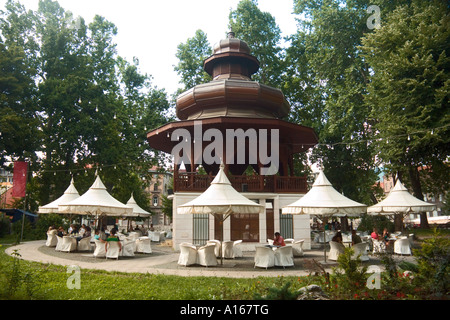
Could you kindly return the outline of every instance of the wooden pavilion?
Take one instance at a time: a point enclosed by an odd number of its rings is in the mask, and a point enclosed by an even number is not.
[[[176,206],[188,202],[207,189],[219,170],[220,160],[224,160],[226,172],[234,188],[250,199],[265,205],[266,213],[258,216],[234,215],[224,230],[224,240],[241,240],[250,247],[258,243],[265,243],[268,238],[273,238],[274,231],[280,231],[285,238],[309,238],[309,219],[296,217],[282,216],[280,208],[296,200],[308,191],[306,177],[294,176],[293,159],[294,154],[306,151],[317,143],[317,137],[313,129],[286,121],[290,107],[281,90],[251,80],[251,76],[259,70],[259,61],[250,53],[250,49],[246,43],[237,39],[231,31],[227,37],[214,46],[213,55],[204,61],[204,70],[213,77],[211,82],[198,85],[179,95],[176,101],[176,111],[179,121],[172,122],[148,132],[147,137],[150,147],[174,155],[175,165],[174,170],[173,237],[175,249],[182,242],[203,243],[209,239],[220,238],[219,231],[213,220],[209,220],[208,216],[202,217],[181,216],[176,214]],[[242,132],[247,139],[239,145],[232,136],[232,141],[226,139],[230,132]],[[275,164],[276,172],[264,174],[273,163],[266,163],[269,155]],[[201,156],[208,150],[216,160]],[[211,144],[222,144],[211,153]],[[183,143],[187,146],[181,153],[177,147]],[[214,132],[213,138],[204,136],[209,132]],[[221,135],[223,139],[217,141],[217,135]],[[266,144],[261,144],[261,139],[265,139]],[[272,151],[265,150],[261,151],[264,146]],[[185,170],[180,170],[183,162]],[[309,246],[309,240],[304,245]]]

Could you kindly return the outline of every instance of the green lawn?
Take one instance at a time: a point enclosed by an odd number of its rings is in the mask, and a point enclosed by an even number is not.
[[[82,269],[79,274],[80,289],[70,288],[75,282],[71,280],[77,275],[68,271],[68,267],[45,264],[21,260],[6,254],[5,250],[8,245],[0,245],[0,299],[78,300],[250,300],[265,297],[269,299],[291,299],[297,297],[296,293],[301,287],[317,283],[331,300],[388,300],[399,299],[412,300],[437,299],[449,299],[450,266],[449,262],[450,242],[448,231],[440,234],[423,234],[419,235],[421,249],[413,251],[419,264],[395,264],[389,254],[382,259],[385,269],[391,271],[380,273],[380,288],[370,288],[368,282],[372,274],[366,272],[359,262],[351,258],[352,250],[347,250],[339,256],[338,267],[330,274],[319,272],[314,275],[299,277],[261,277],[249,279],[218,277],[189,277],[132,273],[124,273]],[[405,270],[413,271],[412,276],[403,274]]]
[[[6,246],[1,246],[0,251],[0,297],[4,299],[29,299],[29,298],[50,300],[54,299],[113,300],[119,299],[136,300],[166,300],[219,300],[232,299],[247,300],[255,298],[255,294],[266,295],[269,287],[280,287],[290,281],[292,289],[300,288],[302,281],[307,281],[296,277],[286,277],[274,278],[262,277],[254,279],[242,279],[207,277],[187,277],[132,273],[109,272],[85,269],[80,270],[80,289],[69,289],[67,285],[68,278],[75,273],[67,273],[66,267],[38,263],[15,259],[5,253]],[[22,279],[20,285],[16,285],[14,294],[7,295],[7,289],[14,278]],[[19,264],[14,269],[14,261]],[[19,270],[16,274],[13,270]]]

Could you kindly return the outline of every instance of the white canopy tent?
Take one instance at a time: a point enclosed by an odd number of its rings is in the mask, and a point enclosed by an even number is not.
[[[129,217],[148,217],[152,214],[151,213],[145,210],[138,205],[135,200],[132,194],[131,196],[127,203],[126,204],[127,206],[132,207],[133,210],[132,213],[127,215]]]
[[[151,215],[151,213],[145,210],[138,205],[135,200],[133,194],[132,194],[130,198],[126,204],[127,206],[132,207],[133,211],[130,215],[129,213],[126,217],[123,217],[123,218],[128,220],[127,225],[127,227],[129,230],[131,221],[127,218],[134,218],[138,217],[149,218]]]
[[[412,196],[399,180],[397,180],[395,187],[391,190],[389,194],[385,199],[378,203],[372,206],[367,209],[368,213],[372,215],[383,214],[402,213],[406,213],[417,212],[415,213],[431,211],[436,209],[436,205],[417,199],[416,197]]]
[[[358,216],[362,213],[366,212],[367,206],[363,204],[354,201],[344,196],[334,189],[322,171],[321,170],[312,187],[305,195],[295,202],[282,208],[282,214],[308,214],[324,216],[345,216],[354,217]]]
[[[335,216],[341,217],[343,216],[354,217],[358,216],[367,211],[367,206],[363,204],[354,201],[346,197],[335,190],[322,171],[321,170],[311,189],[301,198],[293,203],[282,208],[282,214],[309,214],[327,218]],[[324,245],[324,258],[326,263],[326,249]]]
[[[234,189],[224,171],[224,164],[221,162],[219,172],[211,183],[210,187],[195,199],[185,204],[178,206],[177,211],[178,214],[212,214],[220,223],[223,229],[223,222],[232,214],[259,214],[265,212],[265,207],[247,198]]]
[[[402,219],[402,216],[409,213],[415,213],[426,212],[431,211],[436,209],[436,205],[428,203],[417,198],[411,195],[408,191],[398,179],[396,184],[387,197],[383,200],[367,209],[369,215],[393,215],[395,220],[395,215],[399,215],[400,219]],[[403,222],[402,227],[403,229]]]
[[[117,216],[115,217],[125,216],[133,213],[133,208],[124,204],[113,197],[109,194],[99,176],[97,176],[95,181],[88,191],[78,198],[68,203],[59,205],[59,213],[72,213],[82,215],[96,215]]]
[[[196,198],[188,203],[178,206],[177,211],[178,214],[204,214],[206,213],[223,216],[223,221],[233,213],[251,214],[256,214],[263,213],[265,209],[263,205],[258,204],[253,201],[248,199],[233,188],[223,169],[225,165],[221,164],[219,171],[208,189]]]
[[[59,205],[65,204],[70,202],[80,197],[80,196],[76,188],[75,188],[73,179],[72,177],[69,187],[67,188],[62,196],[50,203],[46,205],[42,206],[39,207],[38,212],[39,214],[60,213],[59,209]]]

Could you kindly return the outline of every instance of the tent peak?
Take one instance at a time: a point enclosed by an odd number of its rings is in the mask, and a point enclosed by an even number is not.
[[[101,179],[100,176],[97,175],[95,181],[91,187],[91,189],[105,189],[106,191],[106,188]]]
[[[397,191],[405,191],[405,190],[407,191],[406,187],[401,183],[400,179],[398,179],[393,189],[391,190],[392,192]]]
[[[320,173],[319,174],[314,183],[313,186],[331,186],[331,184],[327,178],[322,170],[318,172]]]
[[[225,166],[224,165],[222,161],[221,163],[218,174],[215,177],[211,183],[212,184],[226,184],[231,185],[231,184],[224,171]]]

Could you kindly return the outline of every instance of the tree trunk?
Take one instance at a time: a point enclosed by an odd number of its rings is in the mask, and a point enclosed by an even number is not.
[[[400,213],[396,213],[394,216],[394,231],[403,231],[403,215]]]
[[[349,230],[348,218],[346,217],[342,217],[340,218],[341,230],[343,232],[348,232]]]
[[[417,198],[421,200],[423,200],[423,196],[421,186],[418,168],[417,167],[409,166],[408,171],[413,191],[413,195]],[[427,217],[426,212],[421,212],[420,215],[420,224],[421,228],[428,229],[429,229],[429,226]]]

